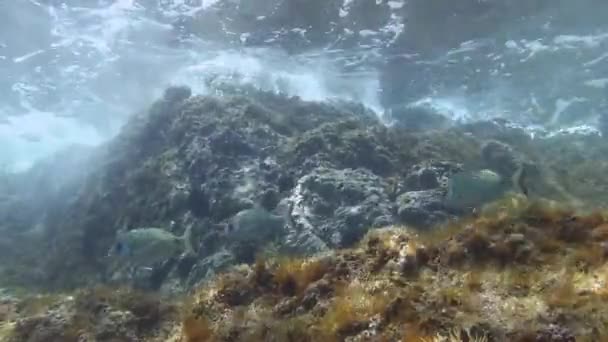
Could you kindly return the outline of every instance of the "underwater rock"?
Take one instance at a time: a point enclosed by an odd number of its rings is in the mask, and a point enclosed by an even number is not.
[[[48,246],[40,247],[52,251],[40,266],[47,273],[48,281],[60,287],[95,281],[98,275],[105,272],[105,256],[117,230],[145,226],[168,226],[171,221],[175,222],[174,234],[179,235],[189,226],[210,227],[219,224],[226,225],[233,216],[258,204],[270,211],[286,196],[292,192],[297,180],[322,165],[345,167],[366,167],[380,174],[387,174],[402,162],[390,152],[399,150],[386,134],[374,113],[361,105],[343,101],[311,102],[248,88],[226,90],[224,97],[191,96],[189,87],[171,87],[165,91],[164,97],[152,105],[148,111],[134,115],[113,140],[95,150],[95,167],[86,168],[86,180],[77,187],[67,203],[58,201],[64,207],[42,218],[51,239],[47,239]],[[379,190],[378,201],[371,199],[363,207],[349,206],[347,211],[337,211],[342,223],[338,240],[353,241],[369,228],[365,225],[386,223],[375,218],[387,215],[385,195]],[[303,233],[291,240],[307,250],[324,250],[329,237],[317,238]],[[212,248],[198,248],[200,260],[195,264],[216,265],[211,260],[221,247],[229,245],[229,239],[225,239]],[[366,217],[374,204],[381,203],[373,217]],[[374,187],[383,187],[381,179],[374,175]],[[63,272],[67,259],[73,272]],[[62,244],[66,249],[51,249],[53,244]],[[356,192],[370,192],[362,184]],[[170,278],[176,276],[175,272],[167,270]]]
[[[318,167],[329,167],[337,169],[355,168],[365,168],[380,176],[386,176],[394,172],[402,162],[399,153],[399,149],[396,143],[385,138],[387,131],[378,121],[359,121],[350,120],[344,121],[325,123],[314,129],[304,133],[292,144],[288,150],[290,165],[296,175],[302,176],[311,172]]]
[[[458,130],[464,133],[471,133],[474,137],[483,141],[494,140],[502,142],[515,147],[527,146],[532,140],[531,135],[521,127],[516,125],[513,123],[503,119],[493,119],[495,120],[477,121],[461,125],[456,128]]]
[[[137,339],[135,332],[135,326],[137,323],[136,318],[131,312],[117,311],[109,311],[99,320],[94,332],[94,338],[97,340],[110,340],[114,339],[133,340]]]
[[[176,316],[176,305],[156,296],[147,293],[121,289],[95,287],[74,292],[70,295],[51,295],[29,296],[20,297],[18,302],[19,312],[11,320],[8,336],[0,336],[3,341],[57,342],[86,341],[153,341],[157,339],[166,341],[168,337],[173,320]]]
[[[408,132],[402,128],[383,126],[375,113],[360,105],[345,101],[312,102],[244,87],[223,88],[223,97],[191,96],[189,88],[173,87],[146,112],[135,114],[116,137],[102,146],[65,161],[74,172],[52,172],[43,180],[47,167],[34,167],[28,175],[33,175],[30,188],[8,186],[0,213],[3,227],[33,228],[27,235],[31,249],[27,251],[3,250],[2,265],[24,263],[22,270],[2,266],[0,279],[39,284],[58,289],[109,280],[107,253],[118,230],[139,227],[168,227],[174,221],[173,235],[181,235],[189,227],[194,227],[196,258],[185,262],[162,263],[160,271],[151,273],[148,288],[160,288],[169,292],[198,283],[232,263],[251,261],[254,254],[280,252],[309,254],[352,245],[370,229],[399,222],[427,228],[452,217],[440,206],[449,178],[464,165],[486,163],[508,172],[519,158],[541,164],[540,153],[555,171],[566,166],[573,170],[588,163],[568,159],[582,154],[592,160],[600,159],[603,150],[599,145],[591,149],[572,144],[562,147],[568,154],[545,140],[520,139],[515,128],[499,122],[453,127],[441,132]],[[221,234],[236,214],[258,206],[286,220],[286,230],[277,236],[256,236],[252,239]],[[55,178],[59,181],[52,195],[30,208],[21,206]],[[575,187],[569,184],[569,188],[593,190],[597,195],[589,198],[600,198],[601,186]],[[591,184],[600,184],[604,173],[581,170],[593,175]],[[254,240],[253,248],[238,248],[238,240]],[[4,234],[5,244],[20,240],[9,234]],[[59,170],[65,165],[55,158],[51,163]]]
[[[237,259],[232,252],[226,249],[223,249],[219,251],[197,262],[197,263],[189,273],[186,283],[189,287],[193,287],[200,283],[211,279],[218,274],[224,271],[231,266],[237,263]]]
[[[410,191],[401,194],[397,199],[399,222],[421,228],[427,228],[445,221],[453,216],[447,213],[444,206],[444,202],[445,190],[439,189],[434,189],[430,190]]]
[[[419,105],[402,105],[390,108],[386,114],[385,112],[386,119],[396,127],[401,128],[406,131],[416,131],[439,130],[450,127],[452,124],[450,119],[436,112],[431,108]]]
[[[262,193],[279,190],[275,180],[282,172],[279,164],[265,162],[272,151],[267,147],[277,148],[284,145],[284,138],[274,131],[268,120],[271,110],[261,110],[254,116],[248,111],[255,103],[249,99],[236,97],[221,99],[199,97],[189,98],[189,89],[173,88],[166,91],[166,98],[154,104],[148,113],[135,116],[115,139],[99,149],[99,167],[91,172],[86,183],[65,210],[51,217],[54,221],[48,222],[50,233],[60,229],[62,234],[53,234],[55,239],[62,240],[69,248],[58,250],[46,260],[51,264],[63,265],[65,258],[95,265],[103,258],[117,229],[140,226],[164,226],[173,220],[183,231],[185,218],[194,216],[194,222],[209,219],[216,222],[228,219],[239,211],[250,207]],[[54,272],[55,266],[47,265],[48,272]]]
[[[413,191],[437,189],[442,188],[447,190],[447,186],[449,178],[451,175],[462,170],[462,166],[458,164],[446,161],[429,161],[427,162],[420,163],[411,167],[409,172],[405,176],[404,184],[400,188],[395,191],[399,194],[408,191]]]
[[[523,162],[521,156],[517,156],[513,148],[507,144],[494,140],[492,140],[487,142],[482,146],[481,153],[482,160],[487,164],[488,168],[496,171],[504,177],[509,178],[514,174]]]
[[[398,183],[395,190],[397,210],[397,214],[399,222],[421,228],[427,228],[440,223],[454,216],[447,211],[444,205],[445,196],[447,192],[449,180],[452,175],[462,170],[462,166],[456,163],[445,161],[437,161],[431,160],[413,165],[405,176],[403,181]]]
[[[388,187],[381,178],[364,169],[355,169],[338,170],[327,168],[319,167],[300,179],[288,200],[292,206],[291,215],[293,226],[289,227],[285,243],[287,249],[307,253],[315,252],[330,247],[344,247],[354,244],[369,229],[388,225],[394,222],[393,213],[393,206],[386,191]],[[303,235],[311,235],[318,238],[319,245],[312,247],[302,245]]]
[[[608,191],[605,175],[607,170],[606,156],[608,152],[608,146],[605,142],[605,138],[594,134],[557,134],[552,136],[536,140],[535,148],[541,153],[542,161],[539,165],[543,174],[544,183],[540,189],[545,197],[555,198],[573,203],[579,202],[591,206],[597,206],[606,203]]]
[[[60,315],[54,314],[46,314],[44,315],[34,316],[18,320],[15,325],[15,334],[18,338],[19,341],[43,342],[50,341],[54,342],[67,341],[77,341],[77,336],[69,336],[68,321]]]
[[[7,342],[28,341],[256,341],[362,341],[375,340],[398,341],[555,341],[572,342],[578,340],[602,341],[606,339],[604,327],[607,312],[606,257],[593,245],[595,228],[608,225],[606,211],[580,213],[544,202],[531,202],[523,200],[503,202],[501,211],[481,210],[477,216],[452,222],[448,230],[417,231],[401,226],[370,230],[359,243],[326,256],[302,257],[261,257],[252,265],[235,266],[178,296],[169,296],[118,287],[94,287],[61,294],[31,296],[23,294],[9,301],[4,321],[0,321],[0,339]]]
[[[537,332],[535,341],[540,342],[575,342],[576,338],[568,328],[554,324],[552,324],[547,327]]]
[[[192,91],[190,87],[184,86],[173,86],[165,89],[163,96],[163,100],[172,103],[178,103],[187,99],[192,96]]]

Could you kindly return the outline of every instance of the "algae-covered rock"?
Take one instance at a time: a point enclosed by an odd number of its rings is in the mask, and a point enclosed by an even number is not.
[[[32,342],[55,341],[59,342],[82,341],[166,341],[177,318],[177,305],[172,303],[167,299],[161,299],[145,293],[121,289],[97,288],[78,291],[72,295],[49,295],[41,296],[23,295],[16,300],[17,310],[8,320],[10,327],[1,341],[9,342],[28,341]]]
[[[214,278],[218,274],[222,273],[231,266],[238,264],[236,256],[230,251],[226,249],[224,249],[215,253],[196,264],[189,273],[188,278],[188,285],[193,286],[203,281],[207,281]]]
[[[481,151],[481,159],[487,164],[489,168],[494,170],[503,176],[509,178],[515,173],[524,161],[519,156],[519,159],[512,147],[504,143],[494,140],[490,140],[483,145]]]
[[[583,213],[546,201],[529,201],[522,197],[513,197],[482,209],[476,217],[454,221],[443,229],[424,232],[401,226],[369,230],[360,242],[347,249],[337,249],[333,253],[311,257],[258,257],[254,264],[232,267],[195,286],[191,293],[176,297],[121,288],[101,287],[79,290],[69,294],[34,296],[22,294],[0,304],[6,322],[0,323],[0,335],[8,341],[77,341],[82,340],[151,341],[235,341],[268,340],[291,341],[381,340],[464,341],[603,341],[606,337],[606,255],[601,245],[608,215],[602,211]]]
[[[324,163],[337,166],[338,170],[345,167],[366,168],[384,176],[405,160],[394,157],[392,150],[399,151],[383,129],[374,113],[359,105],[340,101],[317,103],[249,89],[225,88],[223,97],[192,96],[188,88],[172,87],[145,112],[134,115],[116,138],[94,151],[95,160],[71,195],[69,202],[62,202],[50,215],[41,217],[47,240],[39,250],[50,251],[41,263],[49,285],[61,287],[114,278],[108,272],[106,255],[115,238],[117,230],[151,226],[170,230],[176,236],[191,227],[198,253],[192,268],[202,265],[216,265],[212,261],[226,246],[233,251],[246,251],[232,246],[235,239],[221,232],[238,213],[259,206],[277,216],[276,206],[294,190],[297,180]],[[343,235],[345,241],[353,241],[379,216],[386,216],[387,198],[380,190],[378,198],[360,208],[371,212],[338,213],[344,223],[335,227],[327,225],[324,238]],[[253,248],[243,256],[234,255],[234,262],[248,260],[277,236],[259,234]],[[154,283],[162,284],[164,278],[189,271],[173,271],[153,272]],[[370,174],[364,177],[370,178],[377,188],[383,187],[381,178]],[[358,185],[356,192],[367,193],[363,185]],[[301,164],[305,160],[311,161],[309,170]],[[67,264],[71,272],[63,272]],[[336,145],[327,150],[327,143]],[[371,202],[380,204],[377,210]],[[355,212],[354,203],[348,207]],[[171,263],[178,267],[185,263]],[[55,245],[65,246],[56,250]]]
[[[426,106],[409,104],[392,107],[385,115],[387,120],[391,121],[394,126],[401,128],[405,131],[417,131],[440,130],[450,127],[454,124],[450,119],[443,115]]]
[[[519,198],[514,198],[482,212],[477,218],[455,222],[449,230],[420,233],[402,226],[370,231],[361,243],[350,249],[337,251],[331,258],[283,259],[258,260],[254,266],[232,271],[200,289],[195,304],[199,325],[219,340],[269,339],[308,341],[369,340],[371,336],[380,340],[463,341],[549,341],[602,340],[606,335],[603,319],[605,313],[604,277],[597,278],[605,269],[606,256],[586,251],[595,243],[583,232],[606,221],[602,213],[577,215],[575,220],[568,219],[575,215],[572,211],[545,203],[531,203]],[[565,230],[573,232],[577,238],[564,234]]]
[[[407,191],[411,191],[428,190],[440,188],[447,188],[447,184],[450,176],[455,173],[462,170],[462,166],[457,164],[446,161],[428,161],[411,166],[413,167],[407,172],[398,192]]]
[[[601,203],[603,174],[601,165],[602,145],[585,148],[589,142],[568,136],[532,139],[520,129],[502,121],[492,121],[447,128],[443,131],[414,132],[398,127],[384,127],[374,112],[360,105],[342,101],[312,102],[244,87],[216,84],[223,96],[193,96],[187,87],[172,87],[146,111],[135,114],[114,139],[99,147],[79,154],[52,159],[35,167],[17,182],[8,182],[0,205],[3,229],[2,280],[12,284],[39,284],[53,288],[64,288],[103,281],[130,281],[146,288],[160,288],[169,292],[182,291],[234,263],[252,262],[258,254],[295,253],[310,254],[353,245],[370,229],[399,222],[425,229],[455,217],[442,205],[450,177],[464,168],[471,170],[491,169],[506,179],[518,165],[525,164],[530,198],[557,198],[579,197]],[[196,255],[191,258],[175,258],[162,262],[137,280],[111,273],[106,255],[119,230],[146,226],[160,227],[179,237],[187,228],[193,232]],[[256,225],[246,225],[231,235],[230,224],[242,213],[257,207],[276,218],[257,233]],[[53,191],[45,196],[36,196],[36,190],[54,183]],[[18,245],[27,245],[32,248],[12,248]],[[576,172],[564,172],[564,166]],[[71,172],[60,172],[64,166]]]
[[[300,136],[288,150],[290,164],[295,169],[294,173],[301,176],[320,166],[331,167],[339,169],[350,168],[365,168],[381,176],[387,176],[394,172],[404,162],[406,151],[399,149],[397,143],[388,137],[387,130],[377,122],[349,120],[322,124],[317,128],[309,131]]]
[[[396,186],[394,193],[396,197],[397,213],[400,224],[401,223],[425,229],[441,223],[451,218],[455,217],[444,205],[446,195],[448,191],[448,184],[451,177],[456,173],[462,170],[462,166],[456,163],[445,161],[435,161],[431,160],[413,165],[403,178]]]
[[[454,216],[449,214],[444,206],[444,199],[446,194],[445,190],[438,189],[429,190],[409,191],[404,193],[397,198],[398,208],[398,215],[400,222],[422,228],[430,227],[441,223]]]
[[[394,209],[387,192],[388,186],[381,178],[364,169],[351,169],[341,170],[319,167],[300,179],[288,200],[291,205],[292,226],[289,227],[285,244],[288,249],[300,252],[315,252],[327,248],[344,247],[352,245],[370,228],[385,226],[394,223]],[[300,243],[305,235],[312,235],[319,240],[319,246],[310,246]]]

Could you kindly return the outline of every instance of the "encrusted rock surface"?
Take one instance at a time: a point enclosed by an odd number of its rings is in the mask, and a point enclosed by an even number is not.
[[[118,136],[103,146],[81,153],[67,151],[38,165],[26,174],[4,178],[0,229],[4,231],[2,257],[8,260],[0,265],[5,282],[15,284],[42,284],[46,287],[63,288],[101,282],[129,281],[143,286],[178,292],[201,282],[236,263],[252,261],[257,254],[287,253],[305,255],[353,246],[368,230],[393,224],[404,224],[421,229],[428,229],[456,217],[442,206],[449,177],[462,169],[491,168],[507,177],[521,164],[525,164],[527,186],[531,196],[577,199],[584,196],[567,196],[572,180],[559,163],[575,156],[575,152],[560,153],[554,142],[568,141],[568,135],[535,140],[503,121],[490,121],[425,132],[415,132],[399,127],[385,127],[371,111],[357,104],[335,101],[320,103],[244,88],[224,86],[221,96],[192,96],[189,88],[173,87],[147,111],[135,114]],[[179,236],[188,226],[192,228],[197,256],[184,258],[177,257],[141,275],[145,279],[131,279],[111,268],[106,256],[118,230],[146,226],[164,227]],[[267,233],[240,237],[227,232],[237,214],[257,206],[285,222]],[[601,146],[585,150],[575,143],[564,147],[592,157],[601,153]],[[54,188],[36,200],[36,189],[54,183]],[[588,181],[599,182],[601,173],[594,171]],[[28,249],[12,248],[17,245],[29,245]],[[602,199],[597,191],[589,198]],[[588,195],[596,189],[584,188]],[[588,164],[578,162],[579,169]]]
[[[389,197],[386,190],[388,186],[380,177],[365,169],[351,169],[337,170],[324,167],[319,167],[298,180],[294,189],[288,198],[291,208],[292,221],[290,225],[286,243],[287,247],[299,252],[308,254],[328,248],[336,248],[347,247],[355,243],[365,234],[368,229],[386,226],[394,223],[394,206]],[[298,241],[307,239],[307,235],[313,241],[317,241],[313,246],[303,245]]]
[[[300,258],[280,256],[258,257],[252,265],[238,265],[193,288],[190,293],[177,296],[164,296],[159,293],[100,286],[64,294],[31,295],[23,292],[10,297],[6,292],[0,302],[0,340],[9,342],[78,341],[305,341],[364,341],[377,340],[400,341],[506,341],[603,341],[608,335],[605,326],[608,296],[606,270],[607,255],[601,244],[607,239],[608,223],[605,210],[583,214],[549,201],[529,201],[521,196],[514,196],[485,207],[476,217],[455,221],[443,230],[422,232],[398,225],[368,231],[361,241],[348,249],[337,249],[331,254]]]

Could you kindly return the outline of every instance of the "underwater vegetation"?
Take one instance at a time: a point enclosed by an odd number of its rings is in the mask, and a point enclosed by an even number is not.
[[[127,289],[100,288],[84,289],[72,294],[53,294],[42,296],[16,295],[0,302],[1,336],[3,341],[286,341],[602,341],[608,339],[608,212],[600,211],[581,213],[548,201],[529,201],[522,196],[511,196],[487,206],[474,216],[451,222],[424,233],[400,226],[372,230],[354,247],[307,258],[258,256],[254,264],[236,266],[186,295],[171,298]]]
[[[68,294],[44,294],[23,296],[18,301],[13,298],[4,300],[0,309],[5,316],[0,322],[0,341],[6,341],[133,341],[154,341],[156,337],[163,329],[163,325],[171,322],[179,315],[178,306],[153,294],[139,292],[124,288],[112,288],[100,286],[81,290]]]

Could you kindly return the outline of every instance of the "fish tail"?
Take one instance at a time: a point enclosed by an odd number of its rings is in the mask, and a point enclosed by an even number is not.
[[[187,254],[192,256],[196,256],[196,253],[193,247],[192,242],[192,225],[188,225],[182,237],[182,238],[184,242],[185,250]]]
[[[512,184],[513,182],[515,188],[522,193],[527,197],[528,197],[528,190],[525,184],[526,172],[524,163],[520,163],[520,164],[515,172],[512,177]]]

